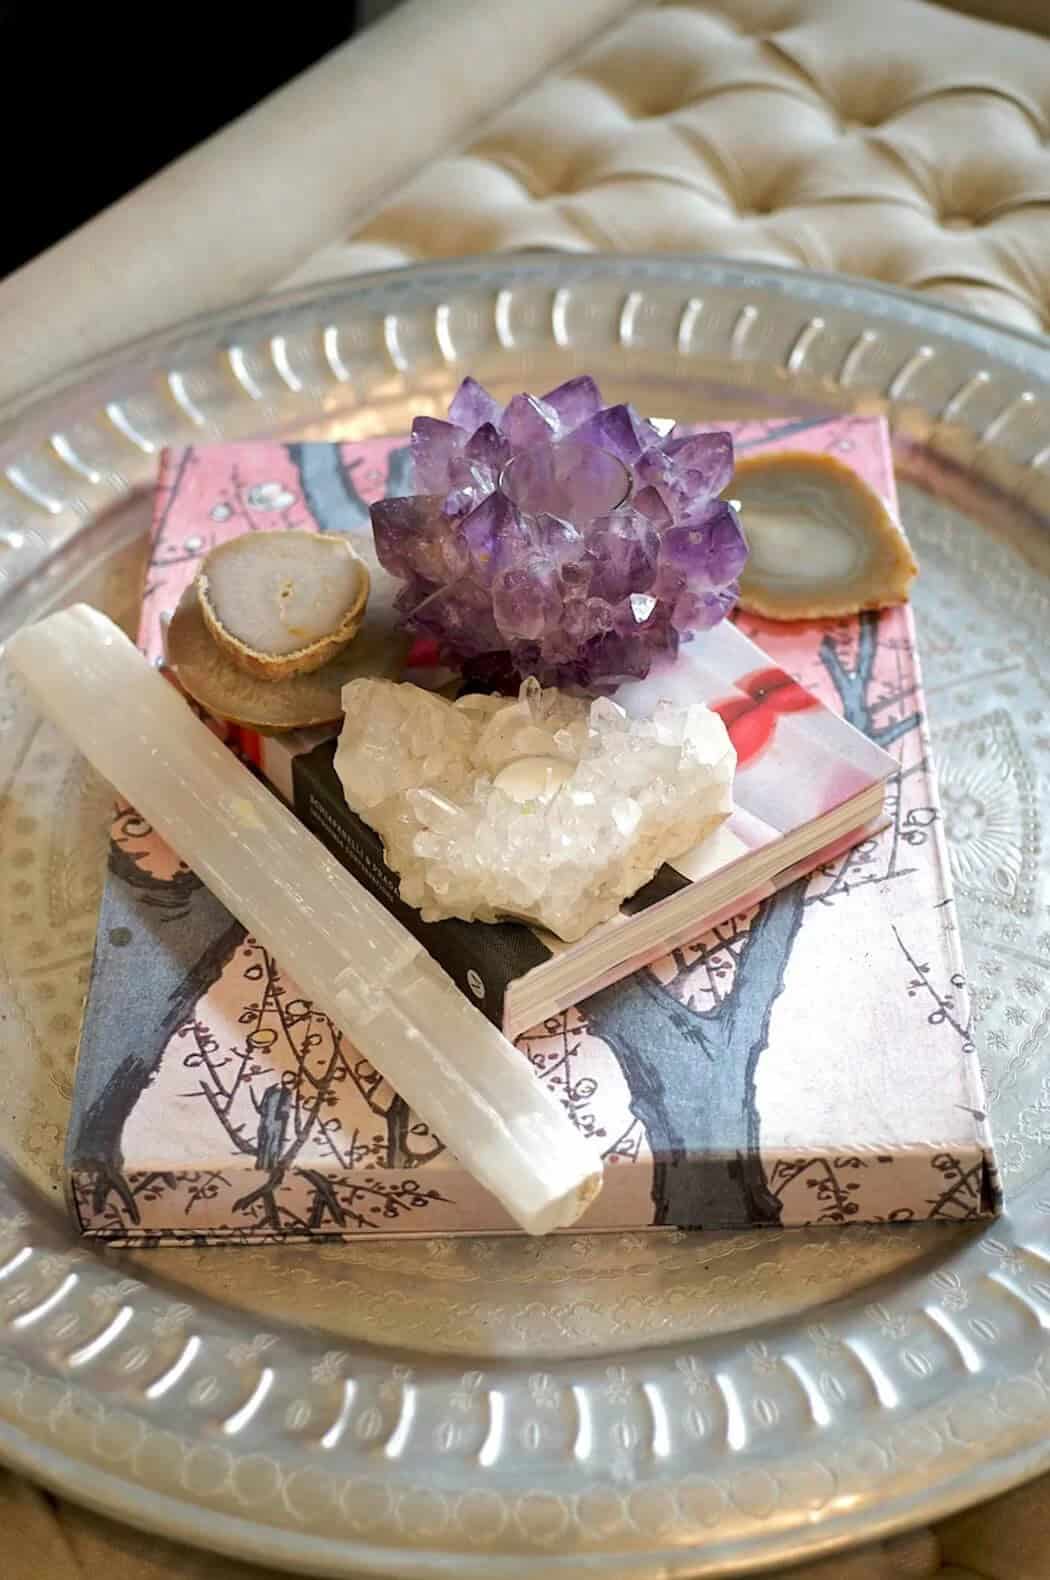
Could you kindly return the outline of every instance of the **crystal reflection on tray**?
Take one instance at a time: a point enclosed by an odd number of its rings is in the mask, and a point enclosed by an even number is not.
[[[898,524],[886,432],[878,419],[687,432],[602,401],[586,377],[502,407],[468,378],[444,421],[417,418],[410,443],[416,495],[361,500],[352,471],[391,473],[398,442],[217,445],[164,454],[139,647],[209,716],[206,730],[183,699],[90,611],[55,617],[11,643],[11,655],[41,702],[152,822],[117,821],[66,1155],[72,1204],[83,1232],[120,1243],[523,1228],[701,1226],[983,1215],[998,1204],[955,939],[943,923],[949,887],[939,827],[919,815],[934,802],[906,592],[915,567]],[[132,964],[139,997],[137,1079],[128,1083],[114,996]],[[820,985],[829,970],[856,989],[849,1024],[828,1025]],[[758,1059],[782,1071],[775,1107],[755,1108]],[[762,523],[759,575],[746,573],[748,494]],[[363,568],[319,569],[321,542],[344,546]],[[164,936],[154,923],[176,883],[181,909]],[[734,443],[742,453],[743,526],[732,499]],[[147,749],[138,762],[127,735],[135,713]],[[283,503],[265,519],[249,503],[264,492]],[[849,434],[850,469],[828,458]],[[729,622],[743,570],[746,608]],[[162,844],[165,832],[207,886]],[[296,715],[308,681],[314,714]]]

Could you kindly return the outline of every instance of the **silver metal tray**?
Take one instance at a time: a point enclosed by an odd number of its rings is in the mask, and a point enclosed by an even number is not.
[[[411,412],[440,409],[466,369],[503,391],[548,387],[573,368],[595,369],[607,391],[681,418],[885,408],[895,422],[905,518],[923,566],[917,602],[962,928],[1011,1212],[990,1228],[932,1225],[731,1234],[565,1237],[546,1243],[472,1240],[102,1255],[75,1242],[60,1207],[60,1150],[101,878],[108,793],[34,716],[0,669],[0,1147],[0,1455],[74,1498],[172,1536],[303,1572],[536,1577],[573,1571],[632,1576],[724,1574],[801,1556],[942,1514],[1050,1465],[1050,893],[1039,850],[1050,779],[1050,351],[1045,344],[872,285],[709,260],[545,258],[471,261],[374,276],[230,312],[147,341],[0,415],[0,634],[74,596],[93,598],[133,626],[151,479],[163,443],[265,433],[403,433]]]

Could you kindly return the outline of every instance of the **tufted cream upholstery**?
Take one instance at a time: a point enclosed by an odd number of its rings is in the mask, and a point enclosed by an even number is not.
[[[407,0],[388,17],[0,286],[0,401],[72,364],[163,324],[270,289],[426,257],[522,248],[706,251],[860,274],[934,294],[1030,331],[1050,327],[1050,0],[959,0],[964,7],[1041,20],[1041,34],[1004,27],[922,0]]]
[[[347,242],[326,248],[291,276],[296,282],[428,257],[522,248],[703,251],[854,273],[939,295],[1025,329],[1046,329],[1050,314],[1050,41],[962,16],[920,0],[666,0],[642,5],[506,111],[462,152],[430,163]]]

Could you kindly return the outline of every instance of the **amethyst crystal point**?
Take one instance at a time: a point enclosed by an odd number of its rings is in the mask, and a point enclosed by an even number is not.
[[[725,501],[716,500],[699,515],[665,531],[660,540],[658,586],[668,589],[688,589],[701,592],[714,591],[736,581],[747,558],[747,548],[736,513]]]
[[[597,412],[577,429],[574,435],[576,439],[596,446],[616,456],[629,466],[635,463],[647,449],[659,442],[658,432],[627,405],[616,405]]]
[[[659,489],[651,485],[640,488],[633,494],[631,502],[633,508],[648,519],[657,531],[661,532],[671,526],[674,518]]]
[[[514,453],[528,449],[532,446],[548,443],[557,435],[559,425],[557,413],[543,401],[531,395],[521,394],[513,397],[505,410],[501,426]]]
[[[733,451],[728,433],[683,434],[645,420],[628,404],[604,407],[596,381],[582,374],[540,396],[516,394],[505,407],[475,380],[465,379],[453,399],[448,422],[421,416],[413,425],[411,445],[418,495],[372,506],[377,551],[382,565],[404,583],[394,602],[409,629],[438,639],[446,662],[457,663],[487,687],[511,676],[537,675],[544,684],[609,691],[625,679],[644,676],[655,659],[674,658],[679,643],[729,613],[747,551],[736,514],[719,496],[731,479]]]
[[[497,427],[503,412],[503,407],[478,381],[469,376],[462,381],[449,407],[449,420],[472,435],[483,426]]]
[[[449,488],[449,468],[454,458],[462,454],[469,435],[456,425],[421,415],[413,421],[411,436],[411,452],[414,469],[415,487],[422,493],[446,493]]]
[[[437,586],[459,576],[466,570],[468,557],[459,522],[444,515],[441,498],[418,495],[381,500],[370,508],[377,554],[382,567],[401,580],[419,576]]]
[[[623,511],[597,521],[588,537],[588,546],[598,563],[591,581],[591,591],[612,603],[617,603],[631,594],[648,590],[652,585],[656,575],[660,545],[659,535],[646,517],[634,511]]]
[[[497,573],[510,565],[533,546],[533,539],[515,507],[505,494],[497,490],[488,495],[481,503],[462,519],[461,530],[470,558],[470,574],[480,585],[489,586]]]
[[[593,378],[585,375],[570,379],[545,395],[543,399],[544,404],[552,408],[557,415],[562,432],[569,433],[601,409],[602,401],[599,389]]]
[[[448,468],[449,491],[444,498],[443,512],[447,517],[459,516],[472,509],[492,493],[496,486],[499,475],[499,468],[471,458],[466,452],[463,456],[453,456]]]
[[[562,608],[556,570],[543,556],[533,553],[520,565],[500,572],[493,585],[492,607],[499,630],[508,641],[526,641],[543,643],[556,628]]]
[[[614,629],[622,635],[635,635],[642,629],[651,626],[654,616],[659,619],[659,612],[663,607],[652,593],[633,593],[623,599],[613,610]]]
[[[496,478],[511,456],[509,443],[492,422],[486,422],[477,428],[464,449],[467,460],[486,466]]]
[[[676,632],[687,638],[694,632],[709,629],[727,616],[735,605],[739,592],[738,584],[734,582],[718,590],[705,592],[682,591],[675,600],[671,611],[670,620]]]
[[[731,437],[726,431],[671,437],[646,452],[636,464],[636,474],[640,481],[666,489],[670,495],[683,503],[710,500],[727,486],[733,474],[733,447]]]

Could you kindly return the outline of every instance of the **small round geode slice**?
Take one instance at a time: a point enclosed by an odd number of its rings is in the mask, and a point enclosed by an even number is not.
[[[317,670],[334,658],[357,635],[369,597],[369,571],[346,539],[294,530],[244,533],[219,545],[205,556],[195,580],[201,615],[215,643],[223,649],[238,668],[265,681],[281,681]]]
[[[542,927],[571,943],[611,917],[663,864],[699,844],[731,814],[735,754],[722,718],[703,705],[660,705],[651,719],[635,719],[606,697],[590,703],[528,679],[516,699],[472,693],[453,703],[412,685],[359,678],[342,694],[347,720],[334,761],[348,803],[383,839],[387,862],[401,876],[400,896],[430,922],[452,917],[491,922],[511,918]]]
[[[204,619],[196,586],[192,583],[184,592],[167,628],[167,661],[183,690],[212,716],[267,734],[333,723],[342,719],[342,690],[349,681],[362,675],[399,676],[410,644],[395,624],[392,611],[385,614],[379,605],[369,609],[355,639],[325,665],[309,672],[275,680],[264,679],[239,667],[228,652],[215,641]]]
[[[750,553],[740,578],[739,607],[774,620],[802,620],[845,616],[906,601],[918,567],[903,531],[876,493],[850,468],[833,456],[802,451],[783,451],[738,462],[730,490],[740,506],[742,526]]]

